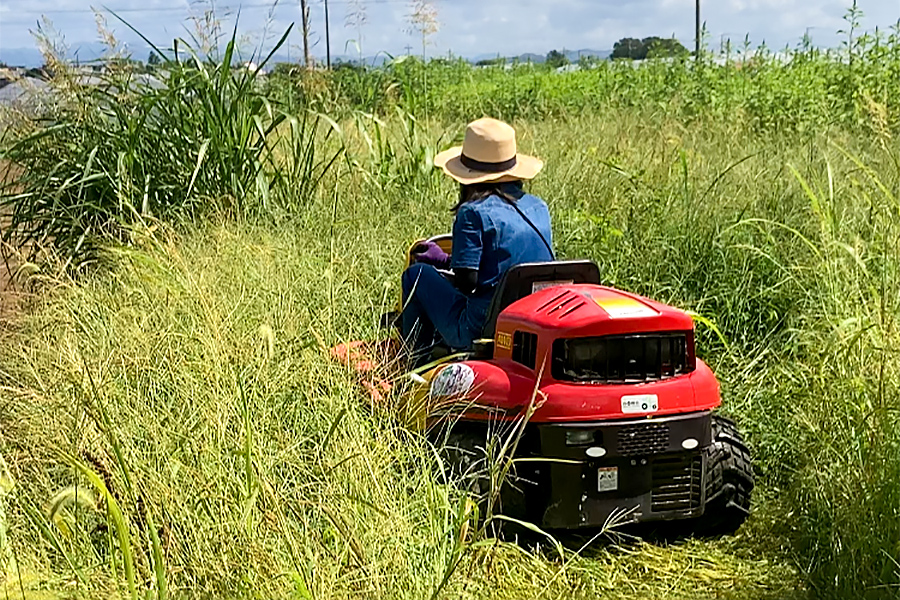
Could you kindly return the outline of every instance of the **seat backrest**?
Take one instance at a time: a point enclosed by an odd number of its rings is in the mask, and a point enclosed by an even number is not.
[[[553,284],[601,284],[600,275],[598,266],[590,260],[578,260],[576,261],[563,261],[519,264],[509,269],[503,274],[492,298],[482,332],[482,338],[489,339],[494,337],[497,318],[504,309],[514,302],[538,290]]]

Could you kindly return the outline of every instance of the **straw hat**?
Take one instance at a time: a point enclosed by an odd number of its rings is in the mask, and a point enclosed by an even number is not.
[[[436,155],[434,159],[435,166],[443,169],[446,174],[462,184],[473,184],[503,180],[527,180],[535,177],[544,165],[539,158],[517,153],[515,130],[508,124],[492,118],[482,118],[469,124],[466,130],[463,145],[449,149]]]

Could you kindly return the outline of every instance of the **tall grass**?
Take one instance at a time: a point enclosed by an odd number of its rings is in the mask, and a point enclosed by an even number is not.
[[[641,61],[599,61],[579,70],[560,73],[543,65],[513,64],[477,67],[462,59],[433,59],[426,63],[414,57],[400,57],[381,68],[343,65],[332,72],[311,74],[299,69],[278,68],[267,80],[268,94],[299,105],[321,108],[335,115],[355,110],[382,115],[391,114],[397,106],[420,118],[429,115],[448,122],[468,121],[487,114],[508,120],[558,118],[630,108],[658,114],[675,115],[687,120],[714,116],[748,123],[757,131],[786,131],[803,135],[831,125],[858,126],[866,123],[866,98],[885,104],[892,127],[897,128],[900,112],[894,91],[900,86],[900,30],[896,25],[886,32],[850,36],[844,47],[824,50],[804,42],[793,48],[773,49],[764,47],[723,48],[719,54],[705,53],[699,62],[688,57]]]
[[[391,262],[383,244],[370,244],[355,261],[334,261],[328,239],[228,225],[178,239],[148,240],[144,250],[119,250],[116,271],[64,289],[19,326],[3,350],[4,422],[3,447],[19,484],[10,506],[10,538],[21,558],[26,579],[36,572],[54,589],[79,584],[90,595],[116,587],[107,567],[112,555],[121,566],[122,540],[102,510],[66,508],[76,520],[68,535],[48,521],[64,554],[24,515],[32,506],[38,513],[59,488],[90,482],[54,449],[63,448],[98,474],[116,499],[128,527],[138,590],[156,590],[149,527],[155,522],[171,595],[412,598],[433,597],[590,597],[599,593],[627,598],[636,587],[652,597],[671,587],[686,598],[710,589],[728,590],[739,577],[738,594],[766,588],[786,589],[765,562],[734,557],[728,543],[630,551],[576,555],[525,551],[510,544],[464,537],[468,515],[425,440],[398,427],[388,411],[366,411],[351,374],[329,361],[319,344],[368,333],[382,280],[367,263]],[[383,229],[374,224],[338,227],[337,244],[360,242]],[[689,572],[698,555],[711,567]],[[790,568],[780,567],[778,571],[791,587]],[[121,462],[112,446],[112,438],[120,446]]]
[[[0,350],[0,451],[16,487],[5,486],[6,548],[16,559],[3,584],[11,597],[40,587],[86,595],[341,598],[538,597],[896,598],[900,579],[900,441],[897,352],[900,155],[894,99],[886,86],[897,79],[896,41],[851,43],[852,65],[807,49],[786,67],[766,58],[725,67],[656,63],[638,69],[616,64],[576,74],[465,71],[457,65],[401,63],[384,72],[384,98],[357,72],[360,102],[335,99],[326,75],[312,90],[335,110],[321,127],[303,116],[313,101],[265,88],[229,65],[188,52],[166,57],[163,88],[143,87],[123,64],[120,85],[85,89],[75,79],[52,119],[6,146],[7,156],[32,167],[4,197],[17,225],[3,234],[37,248],[51,240],[76,260],[98,256],[108,268],[50,282],[28,315],[4,325]],[[726,411],[740,422],[754,450],[759,479],[754,514],[736,538],[662,546],[520,547],[478,533],[465,494],[425,439],[402,428],[390,407],[366,407],[352,373],[329,360],[325,349],[342,340],[377,337],[378,314],[396,297],[402,249],[419,236],[449,230],[455,189],[431,170],[432,153],[458,137],[460,126],[443,121],[485,109],[517,120],[520,147],[548,164],[531,189],[549,200],[560,257],[593,257],[607,282],[696,312],[699,348],[721,379]],[[417,68],[429,68],[429,96],[415,87]],[[405,97],[430,104],[430,122]],[[453,91],[455,104],[440,105],[439,91]]]
[[[258,75],[286,38],[287,32],[253,69],[236,67],[236,30],[221,51],[205,53],[178,39],[170,50],[153,47],[162,62],[149,74],[118,54],[115,39],[107,37],[110,55],[97,74],[61,61],[49,40],[43,40],[47,60],[54,73],[51,83],[55,102],[35,118],[8,120],[17,125],[5,130],[0,161],[21,167],[19,176],[1,182],[0,210],[10,217],[2,232],[5,242],[30,251],[29,259],[52,247],[66,259],[77,262],[94,258],[100,240],[126,240],[129,226],[159,219],[167,222],[204,216],[212,209],[239,215],[289,213],[303,208],[321,177],[337,157],[338,149],[316,143],[316,136],[329,137],[331,128],[320,129],[318,117],[305,111],[290,114],[261,93]]]
[[[369,145],[349,122],[342,128],[351,158],[287,229],[224,224],[185,234],[134,235],[136,247],[109,250],[111,272],[63,286],[9,333],[0,360],[5,401],[2,450],[18,483],[9,511],[10,535],[27,570],[59,585],[84,578],[89,589],[105,589],[126,577],[101,566],[121,555],[123,543],[101,510],[74,506],[80,525],[51,543],[33,518],[58,490],[88,484],[59,449],[99,474],[119,505],[129,528],[137,589],[160,589],[149,523],[154,523],[169,593],[406,597],[502,594],[506,597],[619,595],[785,597],[803,582],[816,597],[891,597],[896,582],[897,445],[894,304],[897,171],[892,139],[877,144],[838,131],[801,145],[778,136],[760,137],[714,119],[688,128],[669,118],[651,122],[625,111],[618,119],[584,116],[575,123],[518,123],[524,150],[539,149],[549,166],[532,188],[550,200],[561,256],[590,256],[600,263],[605,281],[693,310],[714,322],[724,339],[700,325],[700,346],[721,377],[726,411],[739,419],[755,450],[761,475],[756,514],[736,539],[663,548],[595,549],[558,559],[555,550],[533,552],[477,537],[458,545],[468,517],[426,441],[399,428],[389,410],[366,411],[351,374],[328,361],[322,348],[346,339],[374,336],[378,312],[395,296],[400,247],[420,234],[448,229],[453,186],[430,175],[384,181],[371,177]],[[384,123],[394,143],[404,138],[397,123]],[[431,127],[421,137],[437,140],[442,133]]]

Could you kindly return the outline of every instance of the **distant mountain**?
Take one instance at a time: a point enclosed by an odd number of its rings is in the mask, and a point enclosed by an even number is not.
[[[612,50],[602,50],[580,49],[582,50],[570,51],[567,50],[563,52],[571,62],[577,62],[582,58],[594,58],[602,60],[607,59],[612,54]]]
[[[38,67],[44,63],[43,57],[36,47],[20,47],[16,48],[0,48],[0,61],[11,66]],[[106,53],[106,47],[98,42],[82,42],[69,45],[68,59],[84,63],[95,61]],[[610,50],[600,50],[582,49],[564,52],[570,62],[578,62],[580,57],[595,57],[601,59],[609,58]],[[505,57],[507,62],[533,63],[540,64],[545,62],[546,54],[525,53],[514,57]],[[136,44],[125,48],[135,60],[146,61],[150,53],[150,47]],[[269,66],[279,63],[299,63],[303,58],[298,54],[279,53],[270,58]],[[372,56],[364,56],[362,60],[367,66],[381,66],[391,58],[388,54],[382,52]],[[332,55],[332,63],[357,63],[359,59],[358,55]],[[498,59],[498,53],[485,53],[466,58],[473,64],[483,60]],[[325,64],[325,56],[321,56],[314,58],[321,64]],[[250,55],[241,60],[250,60]]]
[[[526,53],[520,55],[516,57],[512,57],[512,61],[517,61],[521,63],[531,62],[534,63],[543,63],[546,59],[546,55],[542,55],[531,53]]]
[[[0,61],[11,66],[38,67],[44,64],[44,57],[36,47],[18,47],[16,48],[0,48]],[[95,61],[107,54],[107,48],[101,42],[82,42],[69,45],[67,56],[69,60],[85,63]],[[123,49],[136,60],[145,61],[149,58],[150,48],[145,46],[130,46],[126,44]]]
[[[610,57],[612,50],[602,50],[582,49],[580,50],[565,50],[564,53],[568,60],[573,63],[577,62],[583,57],[593,57],[601,60]],[[531,63],[540,64],[544,63],[546,59],[546,55],[531,53],[525,53],[517,56],[505,57],[507,62]],[[497,60],[498,54],[483,54],[470,58],[470,62],[476,63],[480,61],[489,60]]]
[[[369,67],[380,67],[392,59],[384,53],[380,53],[373,56],[362,56],[362,62]],[[357,55],[332,55],[332,65],[343,63],[356,64],[360,63],[360,57]],[[320,63],[325,64],[325,57],[317,57],[316,60]]]
[[[11,66],[19,66],[31,68],[40,66],[44,63],[42,54],[35,48],[0,48],[0,61]]]

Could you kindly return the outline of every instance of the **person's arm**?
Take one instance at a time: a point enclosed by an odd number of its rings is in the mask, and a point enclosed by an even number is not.
[[[483,229],[480,217],[472,207],[464,205],[458,210],[453,229],[453,246],[451,256],[451,267],[454,272],[454,284],[462,293],[470,294],[474,292],[477,286],[478,274],[482,253],[482,235]]]

